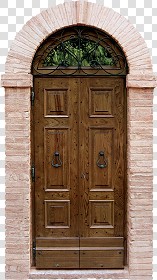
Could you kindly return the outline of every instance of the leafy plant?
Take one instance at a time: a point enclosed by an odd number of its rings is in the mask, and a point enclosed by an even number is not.
[[[101,65],[114,65],[114,60],[109,52],[106,48],[99,44],[93,41],[78,37],[79,38],[73,38],[63,42],[50,51],[44,61],[43,65],[46,66],[59,66],[70,67],[68,66],[77,67],[90,67],[88,66],[95,67]]]

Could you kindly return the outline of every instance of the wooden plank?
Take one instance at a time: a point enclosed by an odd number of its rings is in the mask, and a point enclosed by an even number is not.
[[[70,251],[69,250],[65,250],[57,251],[59,250],[53,251],[46,251],[41,250],[37,251],[37,256],[36,267],[39,268],[54,269],[75,268],[79,268],[79,252],[78,250],[74,250]]]
[[[80,238],[80,247],[89,247],[94,249],[96,247],[100,247],[102,248],[113,247],[114,250],[114,247],[119,247],[123,248],[124,244],[123,243],[123,238],[121,237],[108,237],[104,238],[104,237],[95,238],[89,237],[91,238],[86,237],[88,238]]]
[[[39,247],[47,247],[47,248],[51,247],[55,249],[57,247],[61,248],[64,247],[70,248],[71,246],[71,248],[76,247],[78,248],[79,246],[79,238],[71,238],[73,237],[69,238],[70,237],[62,238],[56,238],[46,237],[48,238],[44,237],[46,238],[36,238],[36,245],[37,249]]]
[[[101,251],[103,250],[89,251],[85,250],[80,252],[80,268],[95,268],[99,269],[104,268],[122,268],[124,267],[123,262],[123,250],[111,250]]]

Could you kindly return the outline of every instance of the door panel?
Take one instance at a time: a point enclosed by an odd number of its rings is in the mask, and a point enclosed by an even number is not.
[[[58,117],[68,116],[68,97],[69,93],[68,88],[61,88],[58,87],[54,88],[48,88],[44,89],[44,111],[45,117],[57,116]]]
[[[61,78],[36,78],[34,82],[36,98],[34,110],[35,128],[35,165],[36,169],[35,188],[35,202],[36,242],[37,246],[36,263],[37,268],[123,268],[124,249],[123,241],[124,231],[124,200],[126,136],[125,119],[124,78],[89,77],[63,77]]]
[[[89,90],[89,111],[90,117],[112,117],[113,111],[113,89],[112,87],[108,87],[102,86],[104,87],[90,87]]]
[[[91,174],[90,178],[89,187],[90,185],[90,190],[95,191],[105,190],[109,189],[112,190],[112,170],[113,148],[113,144],[114,132],[113,128],[97,127],[90,127],[89,130],[89,142],[90,150],[89,148],[90,167],[89,165],[90,170],[89,174]],[[104,152],[104,155],[99,155],[100,151]],[[104,165],[105,167],[102,166]]]
[[[80,157],[81,163],[80,168],[80,172],[87,175],[80,180],[80,191],[81,195],[80,208],[80,245],[83,237],[88,244],[87,248],[80,251],[80,267],[85,268],[98,268],[102,267],[107,268],[119,268],[123,267],[123,253],[124,247],[122,243],[120,247],[115,247],[115,239],[120,237],[123,241],[124,203],[124,184],[125,134],[125,125],[124,80],[120,78],[82,78],[80,82],[80,131]],[[96,249],[92,238],[96,238],[98,243],[101,239],[102,245]],[[110,238],[110,249],[106,244],[106,238]]]
[[[44,176],[45,180],[45,190],[68,190],[69,186],[70,171],[69,164],[69,147],[68,149],[69,141],[69,128],[57,128],[45,127],[44,132],[45,149],[44,150],[44,164],[45,164],[44,168],[45,172]],[[58,162],[62,165],[60,169],[60,167],[56,168],[52,168],[52,164],[54,165],[58,164]],[[54,152],[59,150],[59,158],[55,156]]]
[[[46,78],[39,78],[34,80],[36,98],[34,107],[35,131],[35,165],[36,169],[35,188],[35,210],[36,232],[36,242],[37,246],[36,263],[37,268],[52,268],[56,267],[65,268],[78,268],[79,262],[79,243],[78,239],[79,233],[79,225],[77,221],[79,212],[78,191],[78,127],[78,103],[78,87],[77,80],[72,80],[68,78],[60,80],[59,78],[52,79]],[[60,246],[54,245],[57,239],[60,240]]]

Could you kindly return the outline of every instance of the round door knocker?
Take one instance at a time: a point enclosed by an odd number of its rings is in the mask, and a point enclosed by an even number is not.
[[[57,168],[62,166],[62,163],[59,152],[55,151],[57,152],[54,152],[53,157],[52,163],[51,163],[53,167]]]
[[[98,159],[96,163],[99,168],[106,168],[107,166],[107,159],[106,159],[104,151],[100,151],[98,154]]]

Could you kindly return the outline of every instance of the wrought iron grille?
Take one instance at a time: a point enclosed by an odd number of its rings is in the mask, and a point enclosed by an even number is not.
[[[35,55],[32,66],[32,70],[33,74],[38,75],[97,75],[95,74],[104,75],[126,75],[127,71],[127,64],[126,59],[120,47],[109,35],[94,28],[90,28],[85,26],[72,26],[74,27],[64,29],[56,33],[51,35],[38,49]]]

